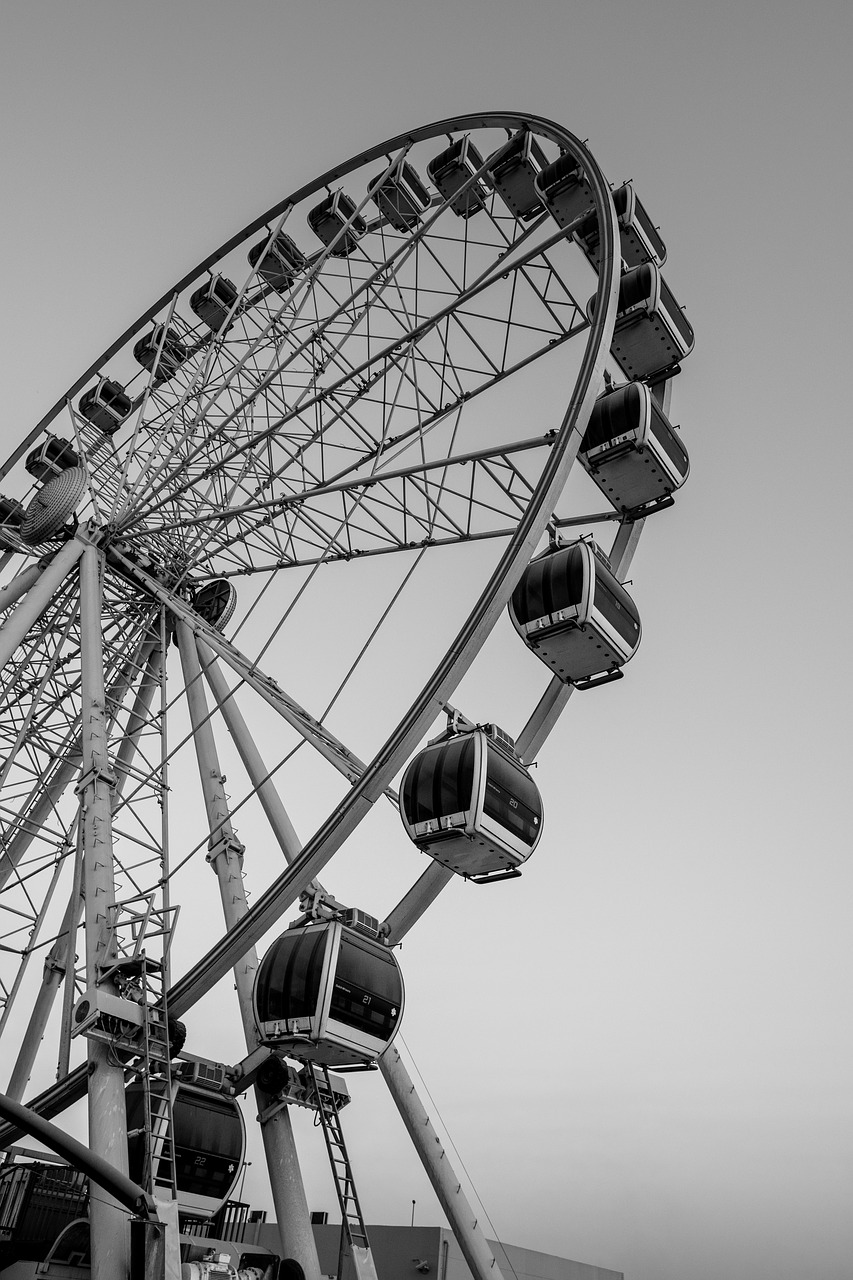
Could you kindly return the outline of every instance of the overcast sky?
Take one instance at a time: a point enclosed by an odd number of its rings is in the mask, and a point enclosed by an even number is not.
[[[851,472],[848,225],[853,193],[849,152],[851,16],[848,4],[552,2],[361,0],[74,2],[5,0],[0,13],[0,110],[4,188],[0,245],[3,442],[10,450],[112,339],[202,257],[293,188],[384,137],[455,112],[510,109],[552,117],[586,140],[612,182],[633,176],[669,247],[668,276],[696,331],[696,348],[674,390],[673,412],[691,456],[692,474],[676,506],[648,528],[632,572],[645,635],[628,680],[573,702],[542,754],[536,780],[549,801],[546,838],[518,884],[485,891],[454,883],[402,948],[409,997],[403,1033],[497,1232],[508,1241],[623,1271],[632,1280],[840,1280],[851,1273],[851,1120],[849,758],[848,492]],[[442,1220],[377,1076],[357,1079],[345,1123],[368,1219],[392,1223]],[[317,1135],[299,1123],[311,1207],[335,1209]],[[357,898],[358,871],[337,860],[331,888]],[[257,1146],[246,1184],[255,1203],[269,1205]],[[227,1057],[211,1027],[202,1052]]]

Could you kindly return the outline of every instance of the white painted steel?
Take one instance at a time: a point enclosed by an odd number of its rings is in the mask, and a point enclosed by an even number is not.
[[[445,1151],[395,1046],[391,1045],[379,1060],[380,1070],[433,1187],[475,1280],[503,1280],[503,1276],[461,1185],[446,1156]]]
[[[208,856],[218,881],[226,931],[232,930],[248,912],[243,873],[243,848],[233,832],[224,784],[204,690],[201,665],[194,635],[183,621],[176,628],[198,765],[210,831],[210,852]],[[283,1110],[261,1128],[283,1253],[299,1262],[307,1280],[320,1280],[320,1269],[290,1118]],[[234,978],[247,1049],[250,1053],[258,1044],[252,997],[258,960],[254,945],[237,958],[234,968]],[[271,1099],[256,1086],[254,1091],[259,1113],[268,1109]]]
[[[82,772],[79,786],[82,822],[87,984],[92,987],[99,983],[104,970],[115,958],[108,927],[108,912],[115,902],[112,848],[112,790],[114,776],[108,751],[101,623],[101,593],[102,555],[94,545],[82,547],[80,578],[82,662]],[[90,1039],[88,1046],[89,1079],[88,1088],[89,1141],[92,1151],[127,1177],[128,1170],[127,1134],[123,1069],[106,1044]],[[126,1211],[93,1184],[90,1194],[92,1280],[113,1280],[126,1274],[129,1266],[129,1225]]]

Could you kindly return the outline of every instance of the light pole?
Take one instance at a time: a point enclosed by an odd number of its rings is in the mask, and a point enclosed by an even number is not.
[[[243,1193],[247,1168],[251,1166],[252,1162],[243,1160],[239,1198],[242,1203],[243,1199]]]

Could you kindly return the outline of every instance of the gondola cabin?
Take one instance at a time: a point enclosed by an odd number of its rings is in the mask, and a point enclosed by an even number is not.
[[[583,214],[593,206],[593,199],[590,185],[579,162],[568,153],[564,153],[554,162],[544,167],[536,177],[534,184],[538,196],[560,227],[569,227]]]
[[[288,929],[271,947],[259,965],[254,988],[254,1012],[261,1042],[279,1048],[296,1059],[335,1066],[348,1065],[374,1061],[394,1039],[402,1015],[404,998],[402,975],[394,953],[380,942],[338,922],[328,921]]]
[[[481,176],[476,176],[485,164],[483,158],[467,134],[438,154],[427,166],[428,175],[442,196],[456,215],[466,219],[484,208],[489,191]]]
[[[45,432],[43,442],[28,454],[25,463],[25,469],[35,480],[44,482],[70,468],[76,468],[79,464],[79,456],[71,444],[67,441]]]
[[[692,327],[655,264],[650,262],[625,272],[620,281],[617,319],[610,353],[629,379],[647,379],[670,369],[693,350],[694,341]],[[587,313],[592,319],[595,302],[595,296],[588,302]]]
[[[233,282],[220,275],[213,275],[209,281],[195,290],[190,299],[190,308],[203,323],[214,333],[222,330],[238,296],[238,291]]]
[[[386,176],[378,175],[371,184],[370,193],[380,212],[389,224],[401,233],[405,233],[418,224],[430,204],[430,195],[415,169],[406,160],[401,160]]]
[[[137,341],[133,348],[133,356],[142,367],[149,373],[153,372],[156,365],[156,376],[158,381],[166,381],[172,377],[189,356],[188,348],[174,328],[158,324],[150,331]]]
[[[408,835],[419,848],[456,873],[480,883],[514,874],[536,847],[542,831],[542,801],[535,783],[515,754],[510,739],[494,726],[484,726],[445,735],[427,745],[408,765],[401,788],[401,816]]]
[[[523,220],[529,220],[542,210],[541,196],[534,182],[547,164],[547,157],[530,131],[523,128],[511,138],[508,147],[488,170],[489,179],[511,212]]]
[[[169,1166],[168,1090],[171,1104],[179,1212],[202,1217],[212,1216],[231,1195],[240,1175],[246,1148],[245,1124],[239,1105],[229,1096],[173,1080],[151,1079],[150,1084],[151,1097],[152,1167],[154,1186],[168,1187],[171,1180]],[[140,1183],[145,1175],[145,1098],[142,1084],[136,1081],[126,1088],[129,1176]]]
[[[551,549],[528,564],[511,598],[508,610],[514,626],[531,650],[565,682],[583,686],[613,677],[639,646],[641,634],[640,619],[634,603],[596,550],[587,542],[580,540]]]
[[[367,228],[364,218],[356,212],[356,205],[344,191],[340,189],[332,193],[319,204],[309,211],[307,218],[310,227],[334,257],[344,257],[353,252]]]
[[[88,391],[81,397],[78,407],[80,414],[105,434],[112,436],[132,410],[133,402],[121,384],[102,377],[96,386]]]
[[[595,405],[578,454],[579,461],[617,511],[630,512],[651,504],[663,502],[684,483],[689,471],[689,460],[680,438],[647,386],[640,382],[631,382],[600,397]]]
[[[613,200],[618,222],[620,239],[619,247],[624,269],[629,269],[651,261],[660,267],[666,261],[666,247],[658,231],[636,194],[633,183],[629,182],[613,191]],[[600,267],[600,233],[597,215],[593,211],[574,228],[573,238],[597,272]]]
[[[268,237],[251,248],[248,254],[249,263],[266,283],[276,291],[283,292],[289,288],[296,277],[307,265],[307,259],[290,236],[280,230],[271,242]]]

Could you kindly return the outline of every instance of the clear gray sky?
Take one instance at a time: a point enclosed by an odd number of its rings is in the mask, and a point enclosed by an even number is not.
[[[848,498],[851,472],[850,377],[850,8],[841,2],[708,4],[477,0],[361,0],[73,2],[5,0],[0,13],[0,111],[4,189],[0,246],[3,445],[13,446],[108,342],[201,257],[290,190],[383,137],[459,110],[526,109],[558,120],[589,143],[611,181],[634,177],[670,248],[668,278],[688,310],[698,341],[673,394],[693,470],[677,506],[648,529],[632,573],[645,627],[643,647],[622,684],[575,701],[544,752],[536,779],[549,801],[547,838],[518,885],[484,892],[453,885],[402,949],[410,999],[403,1032],[498,1233],[510,1241],[625,1271],[630,1280],[838,1280],[851,1274],[851,1211],[850,856]],[[439,1220],[439,1212],[376,1078],[358,1079],[346,1122],[368,1217],[391,1223]],[[301,1124],[311,1207],[334,1208],[317,1136]],[[268,1204],[256,1154],[246,1187]],[[356,893],[344,866],[333,888]]]

